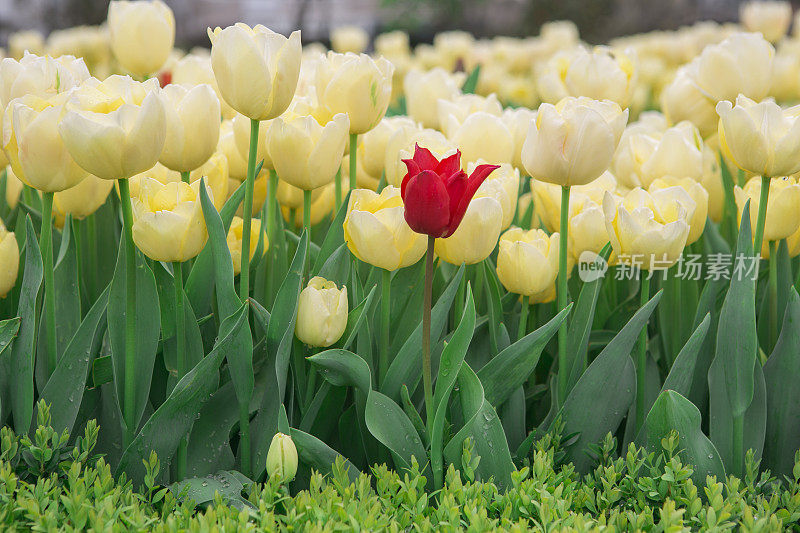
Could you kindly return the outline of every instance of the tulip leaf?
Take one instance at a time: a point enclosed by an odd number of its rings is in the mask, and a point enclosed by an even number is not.
[[[17,314],[21,321],[17,337],[12,346],[6,375],[10,381],[3,386],[10,391],[10,402],[14,420],[16,434],[26,434],[31,424],[34,404],[34,366],[36,319],[36,303],[43,276],[43,265],[40,249],[30,217],[25,218],[25,264],[19,298]]]
[[[377,391],[370,391],[367,397],[365,413],[365,422],[368,429],[375,438],[390,450],[394,458],[396,467],[402,469],[410,469],[412,465],[412,458],[416,458],[417,464],[427,472],[429,468],[427,455],[420,438],[411,421],[399,405],[390,398]]]
[[[20,328],[21,320],[19,317],[12,318],[0,321],[0,356],[16,337]]]
[[[542,351],[546,345],[557,331],[561,324],[569,315],[572,303],[544,325],[519,340],[501,352],[482,367],[477,373],[483,386],[486,399],[491,405],[500,405],[504,402],[520,387],[528,380],[531,374],[535,369]]]
[[[253,482],[238,471],[218,471],[204,477],[181,480],[169,486],[169,489],[180,502],[192,501],[197,508],[204,508],[212,503],[218,494],[226,505],[241,510],[247,508],[253,508],[253,504],[241,496],[245,486]]]
[[[347,470],[348,477],[352,483],[356,482],[361,473],[350,461],[316,437],[298,429],[291,429],[291,437],[297,448],[299,459],[324,475],[328,475],[332,473],[334,464],[338,457],[342,459]]]
[[[691,389],[698,354],[707,337],[711,321],[710,314],[706,314],[702,321],[688,339],[678,354],[662,387],[662,391],[671,390],[676,392],[683,396],[688,396]]]
[[[140,483],[144,479],[145,471],[143,463],[152,450],[156,452],[163,465],[170,464],[181,439],[189,433],[200,409],[217,388],[219,381],[219,367],[223,359],[229,356],[228,352],[238,349],[236,340],[240,337],[239,332],[247,327],[247,305],[242,305],[234,314],[224,320],[220,328],[220,337],[213,350],[205,357],[180,380],[165,401],[146,422],[134,440],[124,452],[116,471],[118,475],[124,472],[136,483]]]
[[[678,392],[664,389],[657,398],[646,419],[644,427],[647,437],[647,446],[651,452],[659,453],[662,449],[661,441],[673,431],[677,431],[680,443],[678,449],[684,464],[691,464],[693,468],[692,480],[697,487],[705,486],[707,476],[716,476],[717,480],[725,480],[725,469],[719,453],[712,442],[701,431],[701,413],[691,402]]]
[[[500,298],[500,293],[499,286],[495,271],[490,264],[490,260],[488,259],[482,261],[483,276],[486,282],[488,301],[488,327],[490,336],[491,356],[497,355],[503,347],[499,346],[499,340],[501,336],[502,320],[503,316]],[[456,305],[461,305],[460,302]]]
[[[461,92],[465,94],[474,94],[477,88],[478,83],[481,69],[481,65],[476,65],[474,69],[470,73],[468,77],[462,85]]]
[[[349,279],[350,271],[350,267],[353,261],[349,250],[346,243],[344,243],[334,250],[334,251],[327,259],[320,270],[318,275],[330,281],[334,281],[339,286],[345,285]]]
[[[796,290],[791,288],[789,295],[780,335],[773,351],[763,368],[766,386],[767,406],[766,436],[763,455],[764,459],[764,466],[776,474],[791,476],[794,465],[794,454],[800,442],[800,389],[797,385],[797,378],[800,374],[800,298]]]
[[[371,314],[373,306],[376,302],[377,286],[373,286],[372,290],[360,304],[348,313],[348,318],[346,328],[342,336],[343,341],[341,348],[348,349],[365,323],[367,318]]]
[[[320,368],[323,378],[334,386],[355,387],[366,395],[371,390],[371,376],[369,365],[358,354],[342,349],[330,349],[308,357],[309,361]]]
[[[727,280],[721,278],[707,281],[700,296],[695,314],[694,325],[698,327],[706,315],[710,315],[711,322],[709,327],[709,331],[704,340],[697,355],[690,392],[686,397],[703,412],[707,412],[708,400],[708,371],[714,357],[719,317],[718,300],[728,284]]]
[[[88,376],[89,364],[92,359],[102,326],[102,320],[105,316],[109,290],[106,288],[89,311],[66,348],[54,371],[39,396],[49,404],[52,427],[59,432],[66,430],[71,433],[81,405]]]
[[[564,435],[577,434],[578,438],[566,448],[567,459],[573,462],[578,472],[585,473],[589,471],[594,461],[585,453],[590,445],[595,444],[608,434],[616,431],[635,398],[636,380],[635,368],[630,354],[642,329],[647,323],[662,295],[660,290],[653,298],[640,308],[620,331],[606,346],[594,360],[579,379],[566,399],[559,413],[565,424]]]
[[[415,390],[420,380],[422,371],[421,362],[422,324],[420,323],[401,348],[390,365],[381,388],[382,392],[391,398],[399,400],[401,385],[406,384],[411,392]],[[461,279],[464,274],[463,264],[454,275],[434,306],[431,312],[431,339],[432,347],[436,345],[443,331]]]
[[[344,235],[343,224],[346,217],[349,202],[350,192],[348,192],[329,227],[318,253],[311,272],[325,277],[321,272],[325,263],[344,242]]]

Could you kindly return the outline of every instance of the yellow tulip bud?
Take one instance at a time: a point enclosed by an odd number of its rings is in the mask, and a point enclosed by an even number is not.
[[[571,59],[577,51],[573,49],[564,49],[556,52],[550,57],[546,61],[541,68],[537,69],[535,82],[537,91],[543,102],[554,104],[570,95],[569,91],[565,83],[564,79],[568,70]]]
[[[673,198],[682,204],[687,213],[687,219],[690,225],[690,229],[686,245],[696,242],[703,233],[708,217],[709,194],[700,183],[691,178],[677,178],[668,176],[654,180],[650,185],[648,191],[656,201],[663,201],[667,198]]]
[[[233,124],[231,120],[226,120],[221,123],[219,140],[217,150],[225,156],[228,162],[229,177],[240,182],[245,180],[247,172],[247,166],[248,162],[246,158],[242,156],[237,146]]]
[[[262,120],[272,119],[283,113],[289,105],[296,90],[299,75],[302,50],[299,30],[295,31],[287,38],[260,25],[251,28],[242,22],[223,29],[217,27],[212,31],[209,27],[208,34],[212,44],[211,56],[212,66],[221,95],[232,108],[251,119]]]
[[[697,85],[694,80],[697,65],[693,63],[679,69],[674,79],[663,90],[660,97],[661,107],[672,124],[687,120],[695,124],[703,137],[707,137],[716,131],[718,117],[715,111],[715,104]]]
[[[18,179],[11,168],[12,167],[6,167],[6,187],[5,194],[6,202],[10,209],[12,209],[16,207],[23,189],[23,185],[22,181]]]
[[[166,133],[164,106],[157,80],[151,79],[143,83],[136,82],[129,77],[112,76],[101,82],[95,79],[88,80],[76,90],[67,105],[68,110],[59,125],[59,132],[66,146],[76,163],[99,178],[112,180],[129,177],[153,167],[162,152]]]
[[[437,101],[438,122],[445,134],[450,136],[450,127],[456,127],[462,124],[471,116],[476,113],[483,113],[498,117],[502,115],[502,106],[494,93],[486,97],[474,94],[456,94],[448,99],[442,98]],[[448,124],[452,119],[452,123]]]
[[[140,77],[156,73],[166,62],[174,45],[175,33],[175,20],[172,10],[160,0],[132,1],[113,0],[109,3],[108,24],[113,52],[122,67],[131,73]]]
[[[552,232],[560,232],[561,190],[559,186],[542,181],[534,180],[532,186],[535,199],[536,211],[545,227]],[[607,171],[598,178],[587,184],[573,187],[570,194],[570,209],[575,205],[579,205],[587,200],[601,206],[606,190],[613,193],[617,191],[617,183],[613,175]]]
[[[298,465],[298,456],[296,447],[290,436],[282,433],[276,433],[272,440],[267,454],[266,465],[267,474],[271,477],[276,476],[283,482],[289,482],[295,477]]]
[[[410,70],[404,80],[404,93],[406,97],[406,105],[409,117],[420,123],[426,128],[439,128],[438,101],[442,99],[449,100],[460,94],[460,89],[465,79],[462,73],[452,74],[439,67],[426,72],[415,69]]]
[[[245,162],[245,174],[243,178],[246,177],[246,166],[249,156],[249,147],[251,131],[251,120],[240,114],[236,114],[232,120],[232,124],[233,138],[241,160]],[[256,157],[257,162],[263,160],[262,170],[268,170],[274,168],[267,146],[268,140],[268,133],[273,121],[260,121],[257,144]]]
[[[194,52],[185,56],[176,62],[171,71],[171,83],[191,87],[202,84],[207,84],[211,87],[218,98],[222,117],[226,119],[231,119],[235,116],[236,112],[222,97],[212,69],[210,54],[199,54]]]
[[[773,97],[780,102],[792,102],[798,99],[800,95],[800,43],[794,40],[790,41],[784,41],[779,47],[774,59],[772,77],[770,87],[769,95]]]
[[[555,281],[547,288],[540,292],[530,296],[529,301],[531,305],[539,303],[547,303],[555,301],[557,294]]]
[[[608,100],[618,103],[622,108],[627,107],[633,95],[634,88],[637,80],[636,71],[630,52],[614,51],[604,46],[599,46],[590,51],[582,47],[577,48],[572,56],[563,75],[564,83],[568,93],[573,96],[584,96],[599,100]]]
[[[305,190],[311,190],[330,183],[334,178],[347,142],[349,121],[347,115],[340,113],[324,126],[320,125],[312,116],[300,116],[275,119],[270,128],[267,143],[274,167],[280,178],[295,186]]]
[[[12,33],[8,38],[8,50],[11,58],[18,59],[24,57],[25,53],[40,54],[44,52],[45,48],[45,39],[41,32],[34,30],[26,30]]]
[[[358,149],[358,158],[365,172],[374,178],[379,179],[385,168],[387,146],[391,137],[399,130],[406,130],[413,131],[419,129],[412,119],[403,116],[385,118],[379,122],[377,126],[360,137],[360,145]]]
[[[306,287],[300,294],[298,302],[298,312],[295,330],[295,334],[300,341],[310,346],[317,347],[327,347],[337,342],[344,332],[347,324],[348,310],[347,287],[343,286],[340,291],[333,281],[328,281],[321,277],[317,276],[310,279]]]
[[[520,171],[525,171],[522,159],[522,150],[530,125],[536,121],[536,112],[523,107],[517,108],[508,108],[504,110],[501,118],[512,135],[514,146],[514,151],[511,163]]]
[[[321,106],[331,114],[346,113],[349,119],[349,134],[363,134],[375,127],[385,115],[391,95],[393,66],[386,58],[373,59],[365,54],[338,54],[331,52],[318,64],[315,83],[317,97]]]
[[[369,36],[364,29],[356,26],[340,26],[332,30],[330,34],[331,48],[338,53],[352,53],[359,54],[365,51],[369,43]]]
[[[747,31],[754,32],[760,32],[766,40],[776,43],[787,34],[792,17],[792,7],[790,3],[785,1],[762,1],[758,2],[750,1],[740,5],[740,20]]]
[[[699,181],[709,195],[708,204],[708,216],[715,222],[721,221],[724,207],[724,200],[725,194],[722,179],[721,167],[717,154],[707,144],[704,148],[703,166],[704,170],[703,175]]]
[[[514,153],[514,138],[500,117],[483,112],[477,112],[470,115],[460,124],[455,116],[449,115],[443,124],[447,137],[462,151],[462,163],[473,162],[479,159],[489,161],[493,164],[508,163],[512,161]]]
[[[132,230],[134,243],[146,256],[154,260],[167,262],[186,261],[196,256],[206,244],[207,233],[199,196],[199,181],[191,185],[181,182],[171,182],[165,185],[154,179],[144,177],[140,183],[138,197],[132,199],[134,221]]]
[[[466,70],[471,70],[474,66],[472,59],[472,53],[474,46],[474,37],[466,31],[450,31],[440,32],[434,36],[433,43],[434,49],[438,53],[440,65],[452,72],[457,65],[461,64]]]
[[[235,216],[232,221],[226,238],[233,264],[234,275],[240,274],[241,270],[243,223],[242,217]],[[257,250],[259,240],[261,236],[261,223],[260,219],[251,219],[251,225],[250,248],[250,259],[252,260]],[[269,246],[269,242],[266,233],[263,236],[263,251],[265,254]]]
[[[189,183],[198,182],[202,177],[210,189],[214,205],[218,210],[222,208],[228,196],[228,169],[227,160],[222,154],[216,153],[204,164],[190,173]],[[154,179],[165,185],[169,183],[182,181],[181,173],[169,169],[158,162],[154,167],[129,179],[131,197],[138,197],[140,193],[140,184],[144,178]]]
[[[114,184],[113,181],[100,179],[88,173],[86,178],[73,187],[54,194],[53,211],[57,226],[62,227],[67,214],[76,219],[82,219],[92,214],[104,204]]]
[[[746,171],[771,177],[790,175],[800,171],[800,161],[797,157],[800,146],[800,106],[784,110],[773,101],[767,100],[757,103],[740,94],[734,107],[728,100],[717,103],[717,111],[720,115],[719,130],[719,141],[723,153],[739,167]]]
[[[380,182],[380,177],[376,178],[367,173],[364,169],[361,161],[361,157],[357,157],[356,172],[356,186],[359,188],[365,188],[376,191]],[[349,176],[349,165],[350,155],[347,154],[342,157],[341,171],[343,187],[346,181],[349,187],[349,179],[346,178]]]
[[[556,185],[570,186],[587,184],[607,170],[618,144],[628,116],[628,110],[623,111],[616,103],[608,101],[598,101],[583,97],[575,98],[571,97],[563,100],[556,105],[542,104],[538,111],[536,120],[531,126],[522,151],[523,163],[530,176]]]
[[[508,291],[517,294],[530,297],[543,292],[555,283],[559,269],[559,234],[555,233],[550,236],[540,229],[534,229],[526,231],[520,228],[513,227],[500,236],[497,260],[497,273],[499,280]]]
[[[476,192],[474,197],[477,198],[486,196],[495,198],[501,205],[503,212],[501,230],[507,229],[511,224],[514,218],[516,212],[520,178],[519,171],[508,163],[503,163],[487,177]],[[486,161],[480,159],[475,162],[468,163],[467,168],[467,174],[471,175],[475,168],[481,164],[486,164]]]
[[[312,191],[312,196],[310,214],[310,221],[313,226],[323,221],[333,210],[335,206],[335,183],[331,183]],[[304,218],[303,191],[284,182],[279,182],[279,193],[284,186],[285,188],[282,194],[294,197],[299,197],[299,204],[293,208],[281,203],[281,212],[286,223],[292,222],[292,214],[291,210],[295,209],[293,223],[294,227],[298,229],[302,228]],[[341,186],[342,197],[346,196],[349,189],[349,184],[347,180],[343,180]],[[286,189],[293,189],[292,193],[287,194]]]
[[[164,146],[159,160],[165,167],[181,172],[191,171],[203,165],[215,150],[218,144],[220,128],[220,110],[219,101],[211,86],[204,84],[189,88],[176,84],[169,84],[162,91],[165,105],[166,135]]]
[[[587,196],[577,194],[574,199],[570,197],[568,247],[572,261],[580,261],[582,253],[588,251],[598,254],[609,240],[608,233],[605,226],[605,218],[602,207],[602,203],[597,203]]]
[[[395,30],[390,32],[382,33],[374,38],[374,46],[376,54],[386,57],[392,57],[410,55],[409,34],[400,30]]]
[[[475,264],[489,257],[497,244],[500,235],[503,219],[503,209],[499,202],[493,197],[476,197],[470,202],[462,221],[451,237],[436,239],[435,244],[435,252],[444,261],[453,265],[470,264]]]
[[[800,185],[794,177],[770,178],[769,192],[763,237],[764,241],[776,241],[790,237],[800,226],[800,219],[797,215],[800,210]],[[747,181],[743,188],[736,186],[734,190],[735,198],[738,209],[738,219],[740,223],[743,210],[746,202],[750,199],[751,226],[755,231],[760,203],[761,177],[754,177]]]
[[[0,298],[5,298],[8,293],[15,286],[19,265],[19,251],[14,232],[7,231],[1,219],[0,222],[0,263],[3,267],[0,271]]]
[[[351,252],[360,260],[388,271],[394,271],[417,263],[426,252],[426,240],[423,235],[413,232],[405,221],[403,202],[398,188],[388,185],[379,194],[365,189],[356,189],[351,193],[344,223],[344,238]]]

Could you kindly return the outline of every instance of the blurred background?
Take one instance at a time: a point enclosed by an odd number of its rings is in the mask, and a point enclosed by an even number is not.
[[[165,0],[174,11],[177,23],[176,45],[188,48],[197,45],[209,46],[205,27],[224,26],[240,21],[250,24],[262,23],[275,31],[285,33],[300,28],[305,42],[318,41],[326,43],[331,29],[343,25],[358,25],[373,34],[401,28],[409,33],[413,44],[430,41],[435,33],[455,29],[466,30],[480,37],[500,35],[522,36],[535,35],[542,24],[548,21],[570,19],[577,25],[584,40],[591,43],[601,43],[618,36],[660,29],[674,29],[700,20],[737,21],[740,0]],[[10,33],[25,29],[35,29],[46,35],[54,30],[85,24],[101,24],[106,18],[108,0],[0,0],[0,43],[5,44]],[[800,0],[791,2],[796,9]]]

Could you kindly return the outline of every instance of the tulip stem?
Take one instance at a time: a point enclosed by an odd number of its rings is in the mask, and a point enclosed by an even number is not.
[[[770,178],[767,176],[762,176],[761,181],[761,188],[758,209],[758,215],[754,241],[754,252],[758,258],[761,253],[768,203],[770,184]]]
[[[186,375],[187,368],[185,338],[185,319],[182,272],[182,263],[176,260],[173,264],[174,287],[175,293],[176,325],[175,329],[176,337],[177,373],[179,382]],[[180,442],[177,452],[177,480],[181,480],[185,478],[186,471],[187,447],[187,437],[183,437]]]
[[[184,183],[190,184],[190,172],[188,171],[180,171],[181,179]]]
[[[94,301],[97,288],[98,277],[97,246],[97,235],[96,214],[93,213],[87,217],[86,227],[87,226],[88,252],[87,250],[88,264],[88,274],[87,287],[90,301]]]
[[[570,186],[562,186],[561,199],[559,253],[559,271],[558,276],[557,299],[558,311],[562,310],[568,305],[567,282],[567,255],[569,212],[569,206]],[[567,394],[569,371],[567,357],[567,321],[562,321],[558,333],[558,397],[559,405],[563,405]]]
[[[357,166],[357,140],[358,134],[351,133],[349,137],[350,144],[349,155],[349,186],[350,190],[355,190],[357,186],[356,172]]]
[[[645,379],[646,373],[647,326],[646,322],[640,333],[637,353],[636,376],[637,383],[636,392],[636,432],[643,426],[646,414],[646,383]],[[640,271],[641,279],[640,302],[640,308],[644,306],[650,299],[650,272],[643,276],[643,271]]]
[[[379,372],[380,374],[380,383],[382,383],[386,375],[389,364],[389,344],[390,322],[391,271],[382,269],[381,321],[380,354]]]
[[[518,340],[524,337],[527,331],[527,325],[529,309],[530,305],[528,297],[523,295],[521,302],[521,312],[517,338]]]
[[[273,243],[276,222],[278,214],[277,211],[278,208],[276,198],[278,183],[278,177],[277,173],[273,168],[269,172],[269,176],[267,206],[267,219],[266,223],[268,243]]]
[[[778,241],[769,241],[770,258],[769,261],[769,292],[769,329],[768,346],[770,351],[774,348],[778,335],[778,320],[783,317],[778,317],[778,309],[777,300],[778,288],[777,271],[778,267],[777,248]]]
[[[243,302],[249,297],[250,243],[251,225],[256,163],[257,153],[258,136],[260,121],[251,119],[251,127],[247,170],[243,216],[242,248],[240,276],[240,297]]]
[[[40,238],[41,242],[40,247],[42,252],[44,265],[45,299],[44,307],[45,313],[47,368],[48,377],[54,372],[58,361],[57,351],[56,330],[55,287],[53,263],[52,213],[54,192],[44,192],[42,206],[42,221]]]
[[[135,403],[136,365],[136,333],[135,329],[136,309],[136,261],[135,248],[132,235],[133,218],[128,178],[119,179],[120,200],[123,217],[123,224],[126,265],[126,293],[125,356],[123,416],[126,425],[124,443],[126,447],[132,442],[136,432],[136,407]]]
[[[312,190],[303,190],[303,225],[307,240],[306,255],[303,269],[304,277],[306,277],[308,272],[309,256],[308,258],[311,242],[311,208]]]
[[[334,219],[342,203],[342,178],[341,165],[337,171],[335,177],[335,212],[332,214]]]
[[[432,290],[433,272],[433,262],[435,238],[428,235],[428,243],[426,257],[423,314],[423,337],[422,341],[423,355],[423,379],[426,414],[426,421],[429,435],[433,421],[433,401],[431,367],[431,341],[430,337],[431,321]]]

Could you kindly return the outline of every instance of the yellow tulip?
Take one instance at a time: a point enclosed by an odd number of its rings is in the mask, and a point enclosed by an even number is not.
[[[227,159],[221,153],[215,153],[205,164],[190,173],[189,183],[194,183],[204,177],[206,185],[211,189],[213,203],[218,210],[222,208],[228,196],[228,168]],[[131,197],[139,197],[140,185],[145,178],[155,179],[164,185],[169,183],[183,181],[180,173],[167,168],[158,162],[153,168],[130,178],[129,183]]]
[[[229,177],[241,182],[246,178],[247,170],[247,158],[242,156],[237,146],[233,124],[231,120],[226,120],[221,123],[220,130],[220,135],[217,148],[218,152],[222,154],[226,157],[228,163]]]
[[[657,202],[671,197],[677,199],[687,211],[687,219],[690,225],[690,229],[686,245],[696,242],[703,233],[708,217],[709,194],[701,184],[691,178],[677,178],[670,176],[664,176],[653,181],[647,190]],[[694,208],[690,207],[694,204]]]
[[[486,196],[495,198],[501,205],[503,212],[501,230],[507,229],[511,224],[516,213],[520,179],[519,171],[508,163],[503,163],[487,177],[476,192],[474,198],[477,198]],[[467,175],[471,175],[475,168],[480,164],[486,164],[486,160],[478,160],[467,164]]]
[[[331,183],[322,187],[313,190],[312,194],[310,214],[310,221],[312,226],[318,224],[332,212],[335,206],[335,184]],[[292,208],[287,204],[281,203],[281,212],[285,221],[288,223],[292,222],[292,216],[291,209],[295,210],[293,222],[295,228],[302,228],[304,214],[303,199],[303,191],[284,182],[279,181],[278,193],[286,198],[286,196],[291,196],[293,200],[299,198],[299,200]],[[343,180],[342,187],[342,197],[346,196],[349,189],[349,184],[347,180]],[[292,189],[291,193],[287,192],[287,189]]]
[[[166,62],[174,45],[175,33],[175,20],[172,10],[163,2],[159,0],[131,1],[113,0],[109,3],[108,16],[108,24],[112,49],[121,66],[131,73],[140,77],[156,73]]]
[[[462,124],[471,116],[476,113],[484,113],[498,117],[502,115],[502,106],[494,93],[486,97],[474,94],[458,94],[448,98],[442,98],[437,101],[438,122],[443,132],[448,135],[451,127],[456,127]]]
[[[783,177],[770,179],[763,239],[765,241],[777,241],[791,236],[800,226],[800,218],[798,214],[800,210],[800,185],[794,177]],[[738,219],[740,223],[743,210],[746,202],[750,199],[751,227],[756,229],[757,215],[759,210],[761,193],[761,178],[757,176],[747,181],[743,188],[736,186],[734,190],[735,198],[738,209]]]
[[[770,87],[769,95],[773,97],[780,102],[795,102],[800,96],[800,44],[795,40],[790,41],[785,41],[779,46],[774,59],[772,77]]]
[[[351,193],[343,226],[344,232],[344,239],[352,253],[360,260],[388,271],[394,271],[417,263],[426,252],[426,240],[423,235],[413,232],[405,221],[403,202],[398,188],[388,185],[379,194],[365,189],[356,189]]]
[[[6,202],[10,209],[14,209],[17,205],[24,186],[23,182],[16,177],[11,167],[6,167],[6,187],[5,194]]]
[[[365,51],[369,43],[369,35],[363,28],[356,26],[341,26],[333,29],[330,34],[331,48],[338,53],[352,53],[359,54]]]
[[[242,248],[243,222],[241,217],[235,216],[232,221],[227,236],[227,243],[231,256],[233,264],[234,275],[240,274],[241,270]],[[261,236],[261,223],[260,219],[252,219],[251,224],[250,251],[250,259],[252,260],[257,250],[259,240]],[[263,251],[265,254],[269,246],[269,242],[266,233],[263,236]]]
[[[88,80],[76,90],[67,105],[68,110],[59,125],[59,132],[68,150],[76,162],[88,172],[100,178],[113,180],[130,177],[153,167],[161,154],[166,134],[164,106],[157,80],[151,79],[143,83],[136,82],[129,77],[112,76],[101,82],[95,79]]]
[[[583,195],[576,195],[575,199],[570,201],[569,218],[568,249],[572,260],[579,261],[583,252],[590,251],[598,254],[609,241],[609,237],[605,225],[605,218],[601,203],[597,203],[587,196]]]
[[[522,107],[517,108],[508,108],[504,110],[501,118],[512,135],[514,146],[514,151],[511,163],[519,170],[524,172],[525,170],[522,160],[522,150],[526,137],[531,125],[536,119],[536,111]]]
[[[222,117],[226,119],[231,119],[235,116],[236,112],[222,97],[212,68],[210,55],[195,53],[194,52],[185,56],[176,62],[171,71],[171,83],[191,87],[202,84],[209,84],[217,96],[219,101]]]
[[[189,88],[176,84],[169,84],[162,91],[166,121],[166,136],[164,146],[159,160],[165,167],[181,172],[187,172],[202,166],[216,149],[219,140],[220,124],[220,110],[219,101],[211,86],[204,84]]]
[[[36,96],[30,95],[13,100],[9,105],[3,119],[4,144],[3,149],[9,160],[16,176],[26,184],[43,192],[56,192],[71,188],[79,183],[87,176],[87,172],[74,161],[59,133],[59,123],[63,120],[66,113],[65,101],[70,97],[70,93],[61,93],[46,100]]]
[[[475,264],[489,257],[495,248],[501,231],[503,219],[503,209],[500,203],[494,197],[476,197],[470,202],[462,221],[454,233],[450,237],[435,239],[435,253],[444,261],[453,265],[470,264]]]
[[[266,465],[267,474],[271,477],[275,476],[283,482],[289,483],[295,476],[297,471],[298,461],[298,456],[296,448],[290,436],[282,433],[276,433],[272,440],[267,454]]]
[[[636,71],[630,52],[614,51],[604,46],[599,46],[591,50],[579,46],[570,58],[568,66],[563,76],[565,86],[569,94],[573,96],[584,96],[599,100],[609,100],[615,102],[624,108],[630,103],[637,80]]]
[[[499,237],[499,249],[497,257],[497,273],[499,280],[507,291],[529,297],[542,293],[555,284],[559,268],[559,233],[554,233],[549,236],[541,229],[524,230],[514,226]]]
[[[205,245],[208,236],[199,197],[199,181],[191,185],[181,182],[171,182],[165,185],[154,179],[144,177],[139,185],[139,196],[132,199],[133,215],[134,221],[132,229],[134,243],[146,256],[156,261],[173,262],[184,262],[198,255]]]
[[[306,287],[300,294],[298,301],[298,311],[295,329],[295,334],[300,341],[310,346],[317,347],[327,347],[338,341],[344,332],[347,324],[348,314],[347,286],[337,289],[336,283],[317,276],[310,279]]]
[[[41,32],[34,30],[26,30],[12,33],[8,38],[8,51],[11,58],[18,59],[22,58],[26,53],[37,54],[43,53],[45,49],[45,39]]]
[[[472,53],[474,46],[474,38],[469,32],[455,30],[437,33],[434,37],[433,42],[433,46],[439,57],[440,65],[450,71],[454,70],[456,66],[460,65],[467,70],[471,70],[474,66],[472,59]]]
[[[299,116],[275,119],[271,125],[268,137],[268,147],[275,169],[282,180],[302,189],[311,190],[332,182],[339,167],[347,140],[349,123],[347,115],[340,113],[324,126],[320,125],[312,116]]]
[[[550,232],[560,232],[561,191],[559,186],[542,181],[534,180],[531,185],[535,199],[536,212],[544,225]],[[606,191],[614,193],[618,190],[617,183],[613,175],[608,171],[603,173],[600,177],[585,185],[576,186],[571,189],[570,200],[570,216],[573,204],[578,205],[587,200],[601,206]]]
[[[63,227],[65,216],[70,215],[76,219],[82,219],[92,214],[104,204],[114,184],[113,181],[100,179],[88,173],[86,178],[71,188],[55,193],[53,203],[53,213],[58,227]]]
[[[15,285],[19,266],[19,251],[16,239],[14,233],[8,231],[0,219],[0,263],[3,267],[0,271],[0,298],[4,298]]]
[[[760,32],[766,40],[776,43],[786,35],[792,20],[792,7],[790,3],[785,1],[750,1],[740,5],[740,20],[747,31],[754,32]]]
[[[453,115],[448,115],[442,123],[447,137],[462,151],[462,163],[474,162],[480,159],[489,161],[493,164],[509,163],[513,160],[515,146],[513,136],[500,117],[484,112],[475,112],[466,117],[462,123],[458,123],[458,118]]]
[[[356,184],[357,188],[365,188],[373,190],[377,190],[380,180],[380,174],[378,178],[372,176],[365,171],[360,157],[357,156],[358,159],[356,165]],[[342,159],[341,170],[342,176],[347,177],[349,174],[349,166],[350,154],[345,154]],[[349,180],[343,177],[342,182],[343,189],[345,181],[349,187]]]
[[[245,162],[245,174],[242,179],[246,176],[246,164],[249,157],[249,148],[251,129],[251,121],[245,116],[237,113],[231,121],[234,142],[240,156],[241,160]],[[268,134],[272,121],[268,121],[261,121],[259,126],[256,155],[256,161],[263,161],[262,170],[274,169],[267,146],[268,140]]]
[[[211,54],[212,66],[222,98],[235,110],[251,119],[260,120],[272,119],[283,113],[289,105],[296,90],[299,75],[302,50],[299,30],[295,31],[287,38],[260,25],[251,28],[242,22],[223,29],[218,27],[207,31],[212,44]]]
[[[563,186],[584,185],[595,179],[608,169],[627,121],[628,111],[623,111],[616,103],[608,101],[598,101],[583,97],[576,98],[568,97],[554,106],[550,104],[542,104],[538,111],[536,120],[531,126],[522,151],[522,159],[528,174],[536,179]]]
[[[415,131],[420,128],[409,118],[404,116],[386,117],[379,122],[377,126],[361,136],[359,140],[361,144],[358,148],[357,157],[365,172],[374,178],[379,179],[385,168],[387,146],[391,137],[399,130]]]
[[[695,124],[703,137],[707,137],[716,131],[718,117],[715,111],[715,103],[697,85],[694,80],[697,65],[693,63],[679,69],[673,81],[664,88],[660,96],[661,109],[673,124],[688,120]]]
[[[398,30],[382,33],[374,38],[374,46],[376,54],[381,55],[388,58],[400,56],[405,56],[410,54],[409,36],[405,31]]]
[[[412,158],[415,150],[415,144],[426,147],[440,160],[455,153],[458,148],[440,132],[432,129],[423,129],[419,130],[409,129],[400,129],[390,138],[386,148],[385,170],[386,182],[397,187],[401,186],[401,182],[407,172],[407,168],[401,159]]]
[[[404,80],[404,90],[408,115],[414,120],[420,123],[426,128],[439,128],[438,101],[442,99],[449,100],[458,95],[465,78],[462,73],[452,74],[441,68],[436,68],[426,72],[415,69],[410,70]]]
[[[724,100],[734,100],[740,93],[755,100],[762,100],[767,94],[770,86],[772,69],[775,50],[759,33],[737,33],[728,37],[719,44],[707,46],[693,62],[698,63],[695,80],[699,88],[717,102]]]
[[[767,100],[757,103],[741,94],[736,100],[735,106],[728,101],[719,102],[716,109],[720,116],[719,127],[719,140],[722,152],[740,168],[749,172],[770,177],[790,175],[800,171],[800,159],[796,156],[800,148],[800,105],[783,111],[774,101]]]

